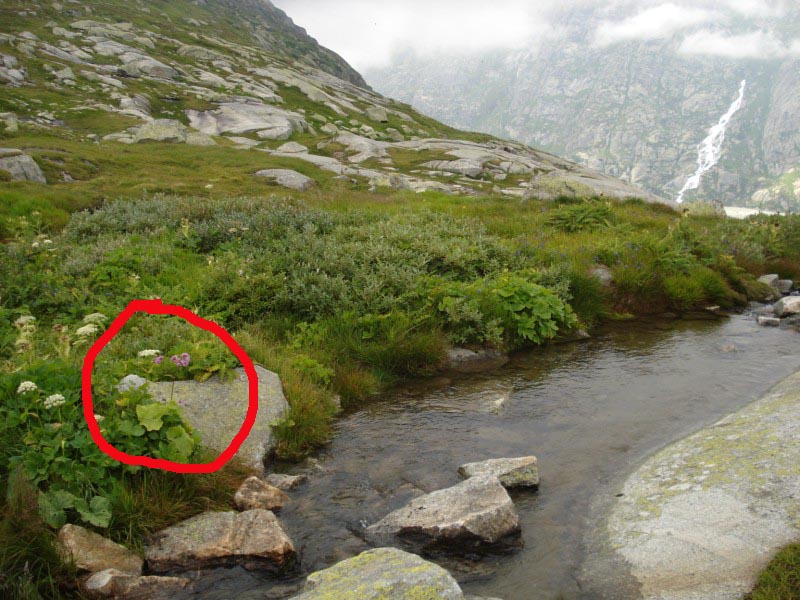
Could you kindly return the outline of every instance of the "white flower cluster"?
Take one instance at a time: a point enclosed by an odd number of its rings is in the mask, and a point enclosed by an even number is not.
[[[76,334],[80,337],[90,337],[94,335],[99,331],[99,327],[93,323],[88,324],[81,327],[76,330]]]
[[[36,249],[43,245],[48,248],[53,245],[53,241],[49,239],[45,239],[41,234],[31,245],[32,248]]]
[[[32,339],[33,335],[36,331],[36,318],[30,315],[24,315],[15,320],[15,325],[19,331],[18,337],[15,341],[15,346],[20,353],[32,349],[33,345]]]
[[[108,317],[101,313],[93,313],[88,315],[83,318],[83,323],[88,324],[101,324],[105,322],[108,318]]]
[[[65,397],[60,394],[54,394],[47,397],[44,401],[44,405],[46,409],[50,409],[57,408],[61,406],[65,403]]]
[[[30,392],[34,392],[39,388],[34,382],[28,381],[24,381],[19,384],[17,390],[17,394],[22,395]]]
[[[138,352],[138,357],[142,358],[155,357],[160,355],[161,351],[153,349],[148,349]]]
[[[105,418],[104,416],[97,414],[94,415],[95,420],[99,423],[103,421]]]
[[[27,316],[22,316],[15,320],[15,326],[19,329],[24,329],[28,328],[32,326],[35,327],[36,318],[30,315],[25,315]]]

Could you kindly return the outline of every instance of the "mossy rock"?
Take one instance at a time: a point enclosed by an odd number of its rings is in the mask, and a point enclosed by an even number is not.
[[[456,581],[446,570],[415,555],[393,548],[380,548],[365,552],[355,557],[339,563],[327,569],[312,574],[308,577],[304,593],[294,598],[296,600],[462,600],[464,596]]]

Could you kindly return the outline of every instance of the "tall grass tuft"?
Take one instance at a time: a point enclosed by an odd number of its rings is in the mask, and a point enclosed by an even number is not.
[[[800,544],[793,544],[782,550],[761,574],[753,591],[744,600],[795,600],[800,599]]]
[[[6,488],[6,497],[0,521],[0,597],[22,600],[57,599],[75,592],[76,569],[60,554],[56,533],[45,524],[39,516],[38,501],[38,492],[25,478],[20,469],[11,472]]]

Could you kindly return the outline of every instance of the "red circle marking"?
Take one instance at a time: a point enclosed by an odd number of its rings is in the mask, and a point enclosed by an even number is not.
[[[163,304],[160,300],[134,300],[121,312],[88,351],[85,357],[82,370],[82,398],[84,414],[92,439],[103,452],[112,458],[125,464],[165,470],[180,473],[212,473],[222,468],[235,454],[247,438],[254,425],[258,410],[258,377],[253,362],[228,332],[215,323],[201,318],[183,307]],[[115,337],[130,318],[138,311],[153,315],[171,315],[179,317],[197,327],[210,332],[220,339],[240,361],[248,378],[248,409],[242,426],[228,447],[212,463],[176,463],[168,460],[128,454],[118,450],[105,439],[95,418],[91,388],[92,376],[95,360],[103,348]]]

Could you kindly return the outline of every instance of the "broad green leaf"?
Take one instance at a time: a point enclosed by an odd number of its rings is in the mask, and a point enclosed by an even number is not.
[[[167,429],[167,437],[170,447],[182,457],[188,459],[194,450],[195,442],[192,436],[185,430],[183,426],[175,426]]]
[[[84,521],[94,526],[102,528],[107,528],[111,520],[111,516],[110,501],[106,498],[99,496],[94,496],[88,505],[83,499],[79,499],[75,507],[78,511]]]
[[[171,411],[172,409],[162,404],[155,403],[147,405],[140,405],[136,407],[136,414],[141,425],[149,432],[158,431],[163,427],[163,420]]]
[[[144,435],[145,429],[138,423],[132,420],[125,420],[121,422],[119,427],[119,431],[124,434],[134,437],[140,437]]]
[[[40,514],[43,520],[49,525],[54,528],[59,528],[66,523],[66,509],[74,508],[76,503],[79,499],[72,494],[62,490],[44,493],[40,493],[38,500]]]

